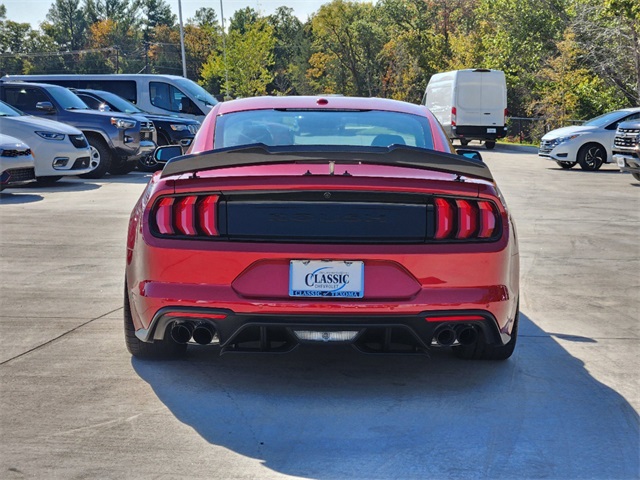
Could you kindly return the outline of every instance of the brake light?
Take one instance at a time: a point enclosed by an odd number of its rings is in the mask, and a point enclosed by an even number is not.
[[[155,218],[158,229],[161,234],[174,234],[173,223],[173,204],[175,199],[171,197],[167,197],[162,199],[159,203],[156,212]]]
[[[458,227],[457,238],[465,239],[470,237],[476,230],[477,222],[477,216],[474,205],[470,201],[457,199],[456,203],[458,210]]]
[[[195,225],[195,204],[197,200],[197,196],[188,196],[179,201],[176,206],[176,217],[175,222],[178,231],[186,235],[196,235],[197,233]]]
[[[486,240],[495,239],[499,234],[499,212],[492,202],[484,200],[460,199],[451,199],[436,197],[434,201],[435,213],[435,226],[433,238],[437,240]]]
[[[219,195],[191,195],[183,197],[163,197],[156,205],[150,214],[155,222],[155,230],[162,235],[177,235],[196,236],[200,234],[207,236],[218,236],[217,219],[217,208]]]
[[[443,198],[435,198],[436,212],[436,228],[435,239],[443,239],[449,236],[453,229],[453,209],[450,203]]]
[[[457,118],[457,111],[456,107],[452,107],[451,110],[451,124],[452,126],[456,126]]]
[[[200,204],[199,213],[200,224],[205,234],[212,236],[217,236],[219,233],[216,224],[217,215],[216,213],[217,203],[219,198],[218,195],[207,196]]]

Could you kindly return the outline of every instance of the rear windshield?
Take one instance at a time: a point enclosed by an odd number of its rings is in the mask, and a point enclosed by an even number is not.
[[[218,117],[216,124],[214,149],[261,143],[270,146],[316,145],[325,146],[378,146],[387,147],[395,144],[430,149],[434,148],[430,126],[426,117],[402,113],[381,111],[307,110],[258,110],[232,113]]]

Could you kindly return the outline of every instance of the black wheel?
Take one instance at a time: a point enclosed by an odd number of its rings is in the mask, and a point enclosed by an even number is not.
[[[160,166],[153,156],[153,153],[149,154],[149,155],[142,157],[138,160],[137,165],[138,170],[145,172],[154,172],[158,170]]]
[[[137,166],[138,170],[145,172],[154,172],[160,169],[161,165],[154,159],[154,151],[147,156],[140,158]],[[158,133],[157,140],[157,145],[160,146],[169,144],[169,142],[163,134]]]
[[[46,186],[54,184],[56,182],[62,178],[62,176],[44,176],[40,177],[37,177],[36,180],[37,184],[42,186]]]
[[[640,173],[634,173],[636,172],[632,173],[632,176],[638,181],[640,181]]]
[[[577,163],[578,162],[559,161],[555,162],[563,169],[570,169],[574,167]]]
[[[87,139],[91,149],[91,154],[90,165],[95,169],[79,176],[83,178],[98,179],[103,177],[107,172],[111,166],[112,158],[112,154],[108,146],[101,137],[94,135],[88,135]]]
[[[470,140],[468,139],[460,139],[460,142],[462,146],[467,146],[470,142]]]
[[[167,333],[162,341],[156,341],[152,343],[143,342],[136,337],[131,312],[126,284],[125,283],[124,302],[124,330],[126,347],[133,356],[144,359],[173,359],[184,355],[188,345],[175,343]]]
[[[580,148],[577,157],[578,162],[583,170],[590,171],[596,171],[606,162],[607,154],[605,149],[602,145],[595,143],[589,143]]]
[[[487,150],[491,150],[495,148],[496,142],[494,141],[485,141],[485,147]]]
[[[454,355],[461,359],[470,360],[494,360],[499,361],[508,359],[513,353],[516,346],[519,322],[519,308],[513,325],[513,327],[510,341],[504,345],[490,345],[485,342],[481,335],[476,343],[468,346],[456,346],[452,348]]]
[[[112,175],[122,175],[127,174],[135,169],[137,165],[137,162],[124,162],[116,166],[112,165],[109,169],[109,173]]]

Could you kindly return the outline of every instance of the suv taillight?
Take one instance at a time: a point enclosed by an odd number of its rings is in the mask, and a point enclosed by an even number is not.
[[[451,124],[452,126],[456,126],[457,118],[457,112],[456,107],[452,107],[451,110]]]

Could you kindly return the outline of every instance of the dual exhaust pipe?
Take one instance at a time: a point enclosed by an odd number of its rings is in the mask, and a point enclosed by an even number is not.
[[[191,339],[198,344],[203,345],[211,344],[215,335],[215,328],[207,322],[199,322],[195,323],[191,322],[174,322],[170,330],[171,337],[176,343],[183,344],[188,343]]]
[[[449,325],[444,325],[437,330],[434,336],[434,338],[438,345],[443,346],[452,346],[456,341],[461,345],[471,345],[477,342],[478,338],[478,331],[476,327],[472,325],[457,325],[455,328]]]

